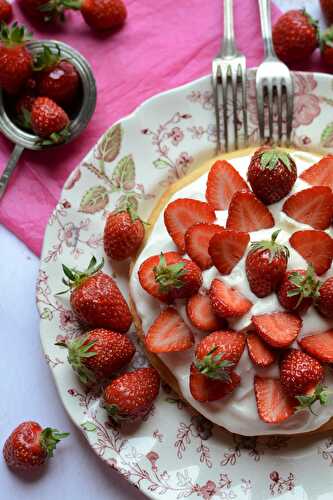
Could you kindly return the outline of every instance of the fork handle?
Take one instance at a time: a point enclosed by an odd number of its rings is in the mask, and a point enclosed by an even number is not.
[[[24,150],[24,147],[18,144],[16,144],[13,150],[3,173],[0,179],[0,201],[3,196],[5,192],[7,186],[11,175],[13,172],[20,157]]]
[[[234,30],[233,5],[233,0],[224,0],[224,32],[223,43],[221,53],[223,57],[230,57],[235,56],[236,52]]]
[[[259,7],[260,13],[260,18],[262,35],[264,43],[265,58],[276,58],[276,56],[273,45],[272,38],[272,34],[271,11],[271,4],[270,0],[258,0]]]

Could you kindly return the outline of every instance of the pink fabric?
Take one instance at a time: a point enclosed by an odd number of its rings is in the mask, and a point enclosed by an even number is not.
[[[97,36],[82,21],[80,13],[72,12],[67,17],[67,22],[59,28],[49,27],[41,29],[34,26],[23,17],[19,8],[15,5],[15,18],[28,25],[34,32],[36,38],[59,39],[79,50],[91,63],[97,81],[98,93],[97,108],[90,125],[80,139],[63,148],[49,152],[25,151],[4,197],[0,204],[0,221],[25,242],[36,254],[40,253],[46,223],[58,199],[65,180],[71,171],[93,146],[104,131],[114,122],[129,113],[144,100],[153,95],[185,83],[209,73],[212,59],[218,51],[221,38],[222,25],[221,0],[184,0],[180,1],[160,0],[127,0],[128,20],[123,29],[109,36]],[[235,0],[235,10],[237,45],[246,54],[248,67],[258,64],[263,56],[257,4],[257,0]],[[0,137],[1,170],[8,159],[12,146],[5,138]],[[278,10],[273,6],[273,20],[279,15]]]

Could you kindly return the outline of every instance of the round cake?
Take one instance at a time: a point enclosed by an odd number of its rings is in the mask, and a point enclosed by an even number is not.
[[[171,186],[162,197],[151,215],[144,245],[132,266],[130,290],[133,313],[138,333],[145,343],[148,334],[159,342],[157,350],[151,340],[146,345],[148,355],[163,377],[189,404],[208,419],[233,433],[245,435],[296,434],[332,428],[333,407],[327,396],[333,389],[333,374],[329,366],[333,361],[333,319],[330,310],[318,308],[318,298],[329,278],[333,278],[332,201],[333,157],[321,159],[318,155],[292,150],[267,150],[245,150],[212,159]],[[274,239],[278,244],[276,255],[273,251],[270,259],[283,256],[286,263],[283,275],[274,280],[265,267],[258,273],[258,264],[251,256],[274,247]],[[243,342],[239,357],[231,362],[215,344],[201,356],[205,340],[208,346],[216,331],[226,338],[238,335],[237,341]],[[183,294],[179,292],[189,257],[188,248],[202,274],[200,288]],[[192,226],[189,214],[178,209],[179,224],[174,232],[175,200],[198,200],[205,211]],[[318,370],[317,377],[312,373],[316,386],[309,384],[306,393],[289,390],[290,379],[300,378],[303,385],[304,364],[310,363],[312,371]],[[152,256],[156,257],[152,269],[163,293],[159,296],[149,293],[143,277],[144,265]],[[202,398],[196,396],[197,377],[204,377],[212,393],[215,385],[222,396]],[[158,266],[171,266],[176,273],[177,294],[170,294],[164,272],[158,276]],[[200,317],[199,303],[211,308],[206,318],[208,326],[201,330],[191,316]],[[200,240],[199,225],[210,226],[209,255],[210,262],[203,261],[208,238]],[[281,194],[273,189],[275,171],[285,169],[280,180]],[[170,348],[170,333],[174,328],[178,342]],[[265,190],[260,185],[263,170],[267,172]],[[192,230],[196,224],[198,237],[193,244]],[[228,390],[221,391],[221,376]],[[193,216],[195,220],[197,207],[193,204]],[[279,201],[269,203],[274,196],[279,197]],[[252,271],[256,271],[257,281],[253,278]],[[289,374],[296,367],[300,372]],[[177,258],[184,261],[179,267]],[[166,347],[163,353],[163,337]],[[298,288],[302,275],[304,280]],[[183,229],[182,241],[179,234]]]

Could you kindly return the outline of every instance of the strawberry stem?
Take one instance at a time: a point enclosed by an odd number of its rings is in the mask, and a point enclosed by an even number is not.
[[[330,393],[327,389],[327,387],[322,385],[323,384],[318,384],[314,391],[312,395],[306,395],[296,396],[296,398],[300,404],[296,407],[296,411],[301,411],[305,409],[309,409],[312,414],[317,415],[312,409],[313,404],[317,401],[319,401],[321,406],[327,405]]]
[[[53,67],[61,61],[61,52],[60,47],[56,44],[57,53],[53,52],[47,45],[43,45],[43,51],[36,56],[34,62],[33,67],[34,71],[41,71],[47,68]]]
[[[266,169],[273,170],[277,166],[280,161],[290,172],[292,169],[291,157],[284,151],[276,149],[264,149],[258,152],[258,156],[260,156],[260,167],[263,169],[268,168]]]
[[[68,437],[70,434],[66,432],[64,433],[59,432],[57,429],[52,429],[54,428],[47,427],[41,432],[40,437],[40,444],[42,448],[46,451],[47,455],[49,458],[53,456],[53,452],[55,449],[58,443],[59,442],[64,438]]]
[[[200,360],[196,359],[194,363],[196,367],[200,372],[201,374],[205,375],[210,378],[214,379],[218,379],[226,382],[230,382],[230,376],[228,370],[235,364],[228,360],[221,360],[225,352],[221,352],[218,354],[214,354],[219,347],[215,346]]]
[[[8,26],[5,22],[1,22],[0,27],[0,41],[4,46],[12,48],[24,44],[28,41],[32,39],[32,33],[27,31],[26,27],[22,25],[21,27],[18,23],[14,22],[12,26]]]
[[[89,277],[99,272],[103,268],[104,264],[104,257],[98,265],[96,258],[93,256],[86,270],[82,272],[77,270],[74,268],[70,268],[63,264],[62,265],[63,271],[67,279],[63,278],[62,282],[68,287],[65,291],[59,293],[61,294],[66,293],[70,290],[79,286],[84,281]]]
[[[83,384],[87,384],[90,382],[95,382],[96,380],[94,373],[84,365],[83,360],[92,357],[96,356],[96,352],[90,350],[94,345],[97,341],[93,341],[86,343],[89,337],[89,334],[86,334],[68,343],[64,342],[59,342],[54,345],[68,348],[68,361],[72,368],[77,374],[80,380]]]
[[[272,233],[271,240],[264,240],[252,243],[250,247],[250,253],[257,251],[270,251],[270,262],[276,257],[282,257],[288,260],[290,254],[287,246],[279,244],[276,241],[281,229],[279,229]]]
[[[180,288],[184,285],[182,278],[187,272],[184,268],[185,264],[186,263],[182,262],[167,265],[163,252],[160,256],[160,261],[158,265],[153,268],[153,271],[155,276],[155,280],[159,285],[161,292],[165,293],[169,291],[174,288]]]
[[[315,278],[314,269],[311,263],[308,267],[305,277],[300,273],[296,271],[291,273],[288,279],[295,287],[287,292],[287,297],[291,297],[300,296],[294,308],[297,309],[301,303],[303,299],[313,297],[311,298],[315,298],[319,296],[320,281]]]

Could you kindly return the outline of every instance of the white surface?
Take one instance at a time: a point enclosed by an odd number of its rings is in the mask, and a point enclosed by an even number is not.
[[[49,425],[71,432],[71,436],[61,444],[46,473],[36,480],[28,482],[21,479],[8,471],[4,463],[0,459],[0,500],[19,500],[23,499],[36,500],[46,499],[51,500],[85,500],[92,499],[101,500],[144,499],[143,495],[127,483],[116,473],[105,465],[101,460],[97,459],[79,431],[72,425],[63,408],[57,393],[49,370],[42,355],[39,338],[38,317],[35,305],[34,290],[38,266],[38,259],[28,251],[22,243],[0,226],[1,264],[1,276],[0,299],[1,334],[3,341],[0,369],[0,447],[14,426],[24,419],[36,419],[43,425]],[[306,6],[310,13],[318,17],[318,2],[311,0],[277,0],[274,2],[284,10],[296,7],[300,8]]]

